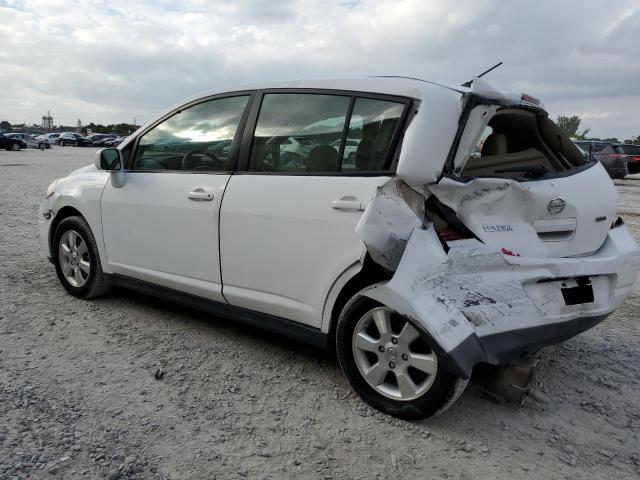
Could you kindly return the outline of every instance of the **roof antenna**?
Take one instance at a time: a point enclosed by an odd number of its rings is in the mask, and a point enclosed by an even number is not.
[[[477,74],[477,78],[480,78],[497,68],[503,64],[503,61],[501,61],[496,64],[482,73],[478,75]],[[462,84],[463,88],[464,87],[470,88],[472,84],[473,80],[471,80]]]

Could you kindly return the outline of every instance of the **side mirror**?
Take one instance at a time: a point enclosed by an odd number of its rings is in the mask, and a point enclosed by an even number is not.
[[[125,185],[126,174],[125,174],[123,161],[121,153],[117,148],[105,148],[97,151],[95,159],[95,165],[98,170],[103,170],[111,172],[110,178],[111,182],[114,188],[120,188]]]
[[[113,171],[118,171],[122,170],[123,164],[122,158],[121,154],[119,150],[115,148],[106,148],[100,150],[96,152],[95,165],[98,170]]]

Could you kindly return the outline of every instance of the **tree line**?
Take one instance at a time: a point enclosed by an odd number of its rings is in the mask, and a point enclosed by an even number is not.
[[[564,116],[560,114],[557,118],[556,123],[560,129],[564,131],[569,137],[579,140],[600,140],[615,143],[623,143],[640,145],[640,135],[634,138],[624,139],[622,141],[615,137],[605,138],[593,138],[595,137],[588,138],[587,136],[590,131],[589,127],[581,131],[580,129],[581,119],[578,115]]]
[[[94,134],[101,133],[116,134],[126,136],[134,132],[140,126],[126,123],[121,123],[104,125],[92,123],[80,126],[60,125],[46,131],[49,132],[63,132],[67,131],[76,132],[86,135],[90,132]],[[7,121],[0,121],[0,129],[9,132],[17,131],[27,133],[31,133],[38,134],[46,132],[40,125],[26,125],[22,124],[18,125],[13,125]]]

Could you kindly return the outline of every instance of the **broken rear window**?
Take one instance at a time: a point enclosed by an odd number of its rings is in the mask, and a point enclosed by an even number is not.
[[[485,176],[538,178],[546,175],[560,173],[584,165],[586,160],[570,139],[547,117],[532,111],[520,108],[501,108],[491,117],[477,146],[470,154],[462,170],[462,176],[470,178]]]

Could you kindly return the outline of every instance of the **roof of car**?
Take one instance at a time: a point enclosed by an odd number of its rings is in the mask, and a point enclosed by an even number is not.
[[[267,81],[230,85],[224,86],[198,94],[191,98],[196,99],[205,96],[249,90],[268,89],[316,89],[341,90],[359,92],[377,93],[417,98],[422,98],[425,91],[435,92],[448,90],[463,93],[470,92],[469,88],[458,86],[450,86],[416,78],[396,76],[379,76],[377,77],[331,79],[315,79],[293,80]]]

